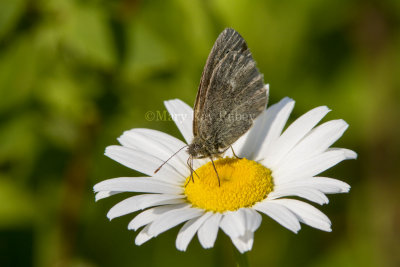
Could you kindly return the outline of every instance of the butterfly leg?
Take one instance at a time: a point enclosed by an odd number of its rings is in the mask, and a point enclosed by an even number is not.
[[[218,180],[219,188],[220,186],[220,179],[216,168],[214,162],[212,158],[210,156],[211,161],[217,176]]]
[[[232,146],[230,146],[231,149],[234,156],[238,159],[242,159],[242,157],[238,157],[234,151]]]

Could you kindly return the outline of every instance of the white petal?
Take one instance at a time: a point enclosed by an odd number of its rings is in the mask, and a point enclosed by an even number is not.
[[[276,189],[268,195],[268,199],[272,200],[273,199],[290,196],[297,196],[303,198],[321,205],[329,203],[329,201],[327,197],[320,191],[316,189],[308,187],[291,187],[289,188],[285,188]]]
[[[295,103],[292,99],[288,98],[284,98],[278,103],[270,107],[267,111],[267,119],[266,126],[262,134],[263,143],[256,148],[257,153],[253,159],[259,160],[257,159],[263,159],[264,157],[271,148],[272,144],[274,144],[281,134],[284,127],[288,119],[293,108]]]
[[[107,215],[110,220],[117,217],[121,216],[140,210],[153,206],[158,205],[175,204],[182,203],[184,200],[181,199],[185,196],[179,195],[155,194],[144,194],[140,195],[134,196],[120,202],[111,208]]]
[[[255,159],[256,155],[258,155],[262,145],[267,146],[272,142],[275,141],[274,137],[272,133],[273,131],[271,126],[278,115],[280,113],[287,107],[294,105],[294,101],[288,98],[283,98],[280,102],[275,104],[271,106],[257,117],[252,128],[245,134],[245,138],[239,139],[240,141],[236,148],[235,152],[237,152],[239,157],[245,157],[251,159]],[[279,125],[276,126],[279,127]]]
[[[350,185],[342,181],[336,179],[323,177],[311,177],[309,178],[301,179],[297,181],[292,181],[280,184],[276,184],[274,191],[278,191],[283,190],[290,188],[303,187],[307,187],[316,189],[326,194],[341,193],[347,193],[350,189]]]
[[[158,193],[175,194],[179,194],[183,193],[183,188],[179,186],[173,185],[166,182],[155,179],[151,177],[119,177],[121,178],[116,178],[105,180],[99,183],[94,186],[94,192],[103,191],[113,191],[136,192]]]
[[[269,101],[269,97],[270,85],[269,84],[265,84],[264,86],[266,90],[267,101]]]
[[[281,183],[299,178],[310,177],[314,176],[330,168],[344,160],[351,159],[355,159],[358,155],[353,151],[346,149],[342,149],[332,148],[323,153],[307,159],[298,158],[295,162],[283,163],[278,166],[276,170],[273,171],[273,176],[277,183]]]
[[[169,149],[172,151],[176,149],[176,148],[180,148],[186,145],[184,142],[170,135],[163,132],[151,129],[143,128],[135,128],[130,130],[123,133],[123,137],[126,133],[127,134],[127,138],[124,144],[130,147],[136,147],[137,145],[134,139],[133,140],[129,140],[129,135],[131,132],[134,133],[139,133],[158,141],[164,145]],[[183,157],[182,159],[184,161],[185,161]]]
[[[246,230],[246,218],[245,213],[240,210],[236,210],[238,211],[227,212],[223,214],[223,218],[221,219],[220,226],[223,231],[229,236],[232,238],[235,238],[244,235]]]
[[[164,177],[164,179],[177,184],[180,184],[184,181],[185,177],[180,174],[172,167],[168,163],[164,165],[156,175],[153,175],[155,171],[161,164],[165,162],[145,152],[141,151],[137,151],[126,147],[118,146],[110,146],[106,148],[105,155],[118,162],[128,167],[148,175],[156,177]]]
[[[208,212],[203,215],[197,218],[192,219],[185,223],[179,232],[176,241],[176,245],[177,249],[181,251],[185,251],[188,245],[198,230],[204,222],[206,220],[212,215],[212,212]]]
[[[179,153],[175,155],[173,154],[182,149],[180,152],[182,152],[184,147],[187,145],[182,142],[182,146],[177,146],[171,147],[163,142],[159,137],[159,133],[155,132],[157,136],[152,136],[134,129],[129,131],[125,131],[122,136],[118,137],[118,141],[124,146],[145,152],[159,159],[164,162],[164,161],[168,160],[169,165],[171,166],[178,172],[183,176],[187,177],[190,173],[185,160],[182,160],[178,155]],[[187,159],[187,157],[184,158]]]
[[[252,128],[244,134],[241,138],[237,140],[237,145],[236,142],[233,146],[236,154],[240,157],[244,157],[250,159],[254,158],[260,146],[265,138],[264,138],[269,128],[270,113],[269,113],[265,109],[255,120]]]
[[[178,128],[182,134],[187,143],[190,144],[193,138],[193,112],[192,108],[182,101],[178,99],[174,99],[172,100],[164,101],[164,103],[167,109]]]
[[[308,158],[314,156],[323,152],[326,150],[335,142],[340,138],[348,127],[348,125],[345,121],[341,120],[333,120],[322,124],[311,131],[304,139],[300,141],[298,145],[292,150],[290,152],[284,160],[285,161],[290,162],[297,158]]]
[[[187,208],[175,210],[170,211],[164,214],[154,221],[151,225],[149,229],[149,233],[154,236],[156,236],[165,231],[181,223],[194,218],[197,217],[201,216],[204,212],[204,211],[196,208],[192,208],[191,207]]]
[[[198,231],[198,237],[201,244],[205,249],[213,247],[218,233],[220,221],[222,217],[222,213],[214,213],[212,216],[205,221]]]
[[[148,225],[142,229],[142,231],[137,235],[135,240],[135,244],[139,246],[154,237],[148,233],[149,228],[151,224]]]
[[[245,215],[246,223],[246,229],[252,232],[255,232],[259,227],[261,225],[262,219],[261,215],[253,209],[247,208],[243,208],[242,211]]]
[[[158,217],[167,212],[171,210],[180,209],[188,207],[190,205],[185,203],[185,204],[168,205],[155,207],[144,211],[139,214],[133,219],[131,221],[128,226],[129,231],[130,230],[135,230],[135,231],[139,228],[152,222],[158,218]]]
[[[313,109],[308,112],[299,118],[288,127],[285,131],[264,155],[264,159],[263,163],[271,168],[273,168],[304,136],[330,111],[326,106],[321,106]]]
[[[98,192],[95,196],[95,201],[97,201],[108,197],[119,193],[122,193],[122,191],[102,191]]]
[[[300,221],[310,226],[321,230],[331,232],[331,223],[328,217],[320,211],[311,205],[304,202],[292,199],[279,199],[274,201],[283,205],[293,212],[297,217]]]
[[[254,205],[253,208],[265,214],[286,228],[295,233],[297,233],[301,228],[299,221],[295,215],[287,208],[285,206],[281,205],[274,200],[268,201],[269,200],[261,202],[260,202]]]
[[[240,253],[244,253],[247,251],[251,250],[253,244],[254,238],[254,232],[250,231],[246,231],[244,235],[239,237],[233,238],[231,238],[231,239],[233,243]]]

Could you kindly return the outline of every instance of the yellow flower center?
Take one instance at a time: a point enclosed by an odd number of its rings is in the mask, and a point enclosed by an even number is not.
[[[270,170],[257,162],[245,159],[229,158],[225,158],[214,161],[220,180],[220,185],[219,187],[217,175],[211,162],[209,162],[196,170],[197,175],[194,173],[194,183],[189,175],[186,180],[187,185],[185,188],[185,192],[187,199],[194,206],[209,211],[219,212],[232,211],[245,207],[250,207],[256,203],[266,198],[269,193],[273,190],[273,184]]]

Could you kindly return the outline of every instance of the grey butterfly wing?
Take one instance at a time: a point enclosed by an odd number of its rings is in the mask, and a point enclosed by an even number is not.
[[[254,120],[265,108],[268,100],[267,91],[263,81],[263,75],[258,70],[250,52],[246,47],[245,51],[229,51],[225,55],[216,65],[212,72],[204,98],[202,109],[197,121],[197,127],[198,135],[203,139],[214,145],[214,151],[222,152],[230,145],[246,132],[252,125]]]
[[[217,66],[227,53],[232,52],[242,52],[248,49],[244,39],[234,30],[230,28],[226,28],[219,36],[215,42],[211,51],[209,55],[205,66],[202,75],[194,106],[194,110],[193,131],[194,136],[198,136],[198,127],[199,125],[198,120],[199,120],[204,108],[204,104],[206,103],[206,96],[208,91],[210,87],[211,78]]]

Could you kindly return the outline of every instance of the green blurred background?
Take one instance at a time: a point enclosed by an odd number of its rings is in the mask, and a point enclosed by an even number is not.
[[[83,1],[71,0],[0,0],[0,266],[234,266],[233,250],[228,239],[221,231],[214,249],[203,250],[195,237],[185,254],[175,249],[175,238],[179,228],[175,228],[139,247],[134,244],[135,233],[126,229],[133,214],[109,222],[106,216],[107,210],[127,195],[117,196],[95,203],[92,188],[95,183],[108,178],[140,175],[103,156],[104,147],[117,143],[116,138],[125,130],[138,127],[157,129],[182,138],[172,121],[147,121],[144,115],[147,111],[164,111],[163,100],[179,98],[192,105],[206,58],[216,37],[226,27],[234,27],[246,39],[260,70],[270,85],[270,103],[275,103],[285,96],[293,97],[296,101],[292,119],[319,105],[327,105],[333,110],[325,120],[342,118],[350,124],[348,131],[335,145],[355,150],[360,155],[357,160],[342,163],[325,174],[349,182],[352,187],[350,194],[330,196],[331,204],[320,209],[332,219],[333,233],[326,233],[306,226],[296,235],[264,216],[262,225],[255,235],[255,244],[249,256],[251,266],[400,266],[400,107],[400,1],[320,0],[289,1],[201,0],[146,1],[124,0]]]

